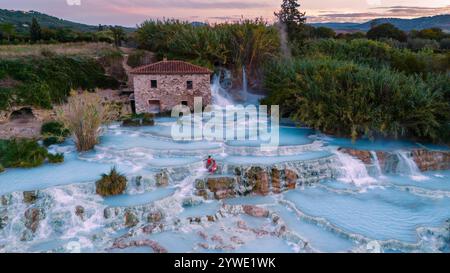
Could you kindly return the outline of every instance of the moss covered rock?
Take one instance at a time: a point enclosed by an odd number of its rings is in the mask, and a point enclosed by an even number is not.
[[[33,203],[37,200],[38,196],[38,192],[36,191],[24,191],[23,194],[23,199],[24,203],[28,203],[29,204]]]
[[[108,196],[121,194],[125,191],[127,184],[127,180],[125,176],[117,172],[116,168],[111,169],[111,170],[109,174],[103,174],[101,179],[96,182],[96,193],[104,197]]]
[[[159,187],[167,186],[169,183],[169,178],[167,173],[166,172],[162,172],[155,175],[156,182],[156,185]]]
[[[132,211],[128,210],[125,213],[125,226],[127,227],[131,227],[135,226],[139,223],[139,219],[137,217]]]

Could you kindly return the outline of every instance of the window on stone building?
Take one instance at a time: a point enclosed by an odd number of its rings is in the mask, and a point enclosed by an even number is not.
[[[184,106],[188,106],[188,101],[183,101],[180,103]]]
[[[188,90],[193,89],[193,81],[187,81],[187,88]]]
[[[151,88],[157,88],[157,80],[151,80]]]

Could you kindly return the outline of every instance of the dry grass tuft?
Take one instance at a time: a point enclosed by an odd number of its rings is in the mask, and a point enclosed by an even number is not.
[[[110,104],[102,102],[101,98],[97,94],[86,92],[80,93],[72,92],[67,104],[60,106],[57,110],[58,119],[71,131],[78,151],[87,151],[93,149],[98,142],[98,140],[102,123],[107,123],[118,118],[118,114]]]

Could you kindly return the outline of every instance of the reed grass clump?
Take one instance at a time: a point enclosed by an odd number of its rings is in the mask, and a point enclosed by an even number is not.
[[[115,167],[113,167],[108,174],[102,174],[102,177],[96,183],[96,193],[104,197],[114,195],[122,194],[126,188],[127,182],[127,181],[126,177],[118,172]]]
[[[96,94],[87,92],[79,93],[72,92],[72,95],[68,98],[68,103],[60,107],[57,112],[59,119],[72,133],[77,150],[81,152],[91,150],[98,142],[102,123],[107,123],[117,118],[112,108],[109,104],[102,102],[100,97]]]

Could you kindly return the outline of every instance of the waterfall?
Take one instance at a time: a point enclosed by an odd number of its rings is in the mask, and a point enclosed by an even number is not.
[[[242,83],[243,85],[242,90],[243,100],[246,101],[248,96],[248,84],[246,70],[245,66],[243,66],[242,71]]]
[[[224,107],[228,105],[234,105],[233,101],[229,95],[224,88],[222,88],[220,81],[220,75],[215,74],[217,75],[214,75],[213,80],[211,87],[212,103],[215,105],[219,106]]]
[[[347,154],[338,151],[334,151],[341,165],[338,168],[339,177],[338,179],[346,183],[352,183],[358,186],[362,186],[376,182],[376,180],[368,174],[366,167],[363,162]]]
[[[427,177],[422,174],[413,159],[412,159],[407,151],[397,151],[396,154],[398,158],[399,162],[398,162],[396,171],[398,173],[410,176],[413,180],[417,180],[418,181],[427,179]]]
[[[376,173],[375,175],[379,177],[380,176],[382,176],[382,172],[381,167],[379,162],[378,157],[375,151],[371,151],[370,154],[371,152],[372,161],[373,159],[373,164],[375,168]]]

